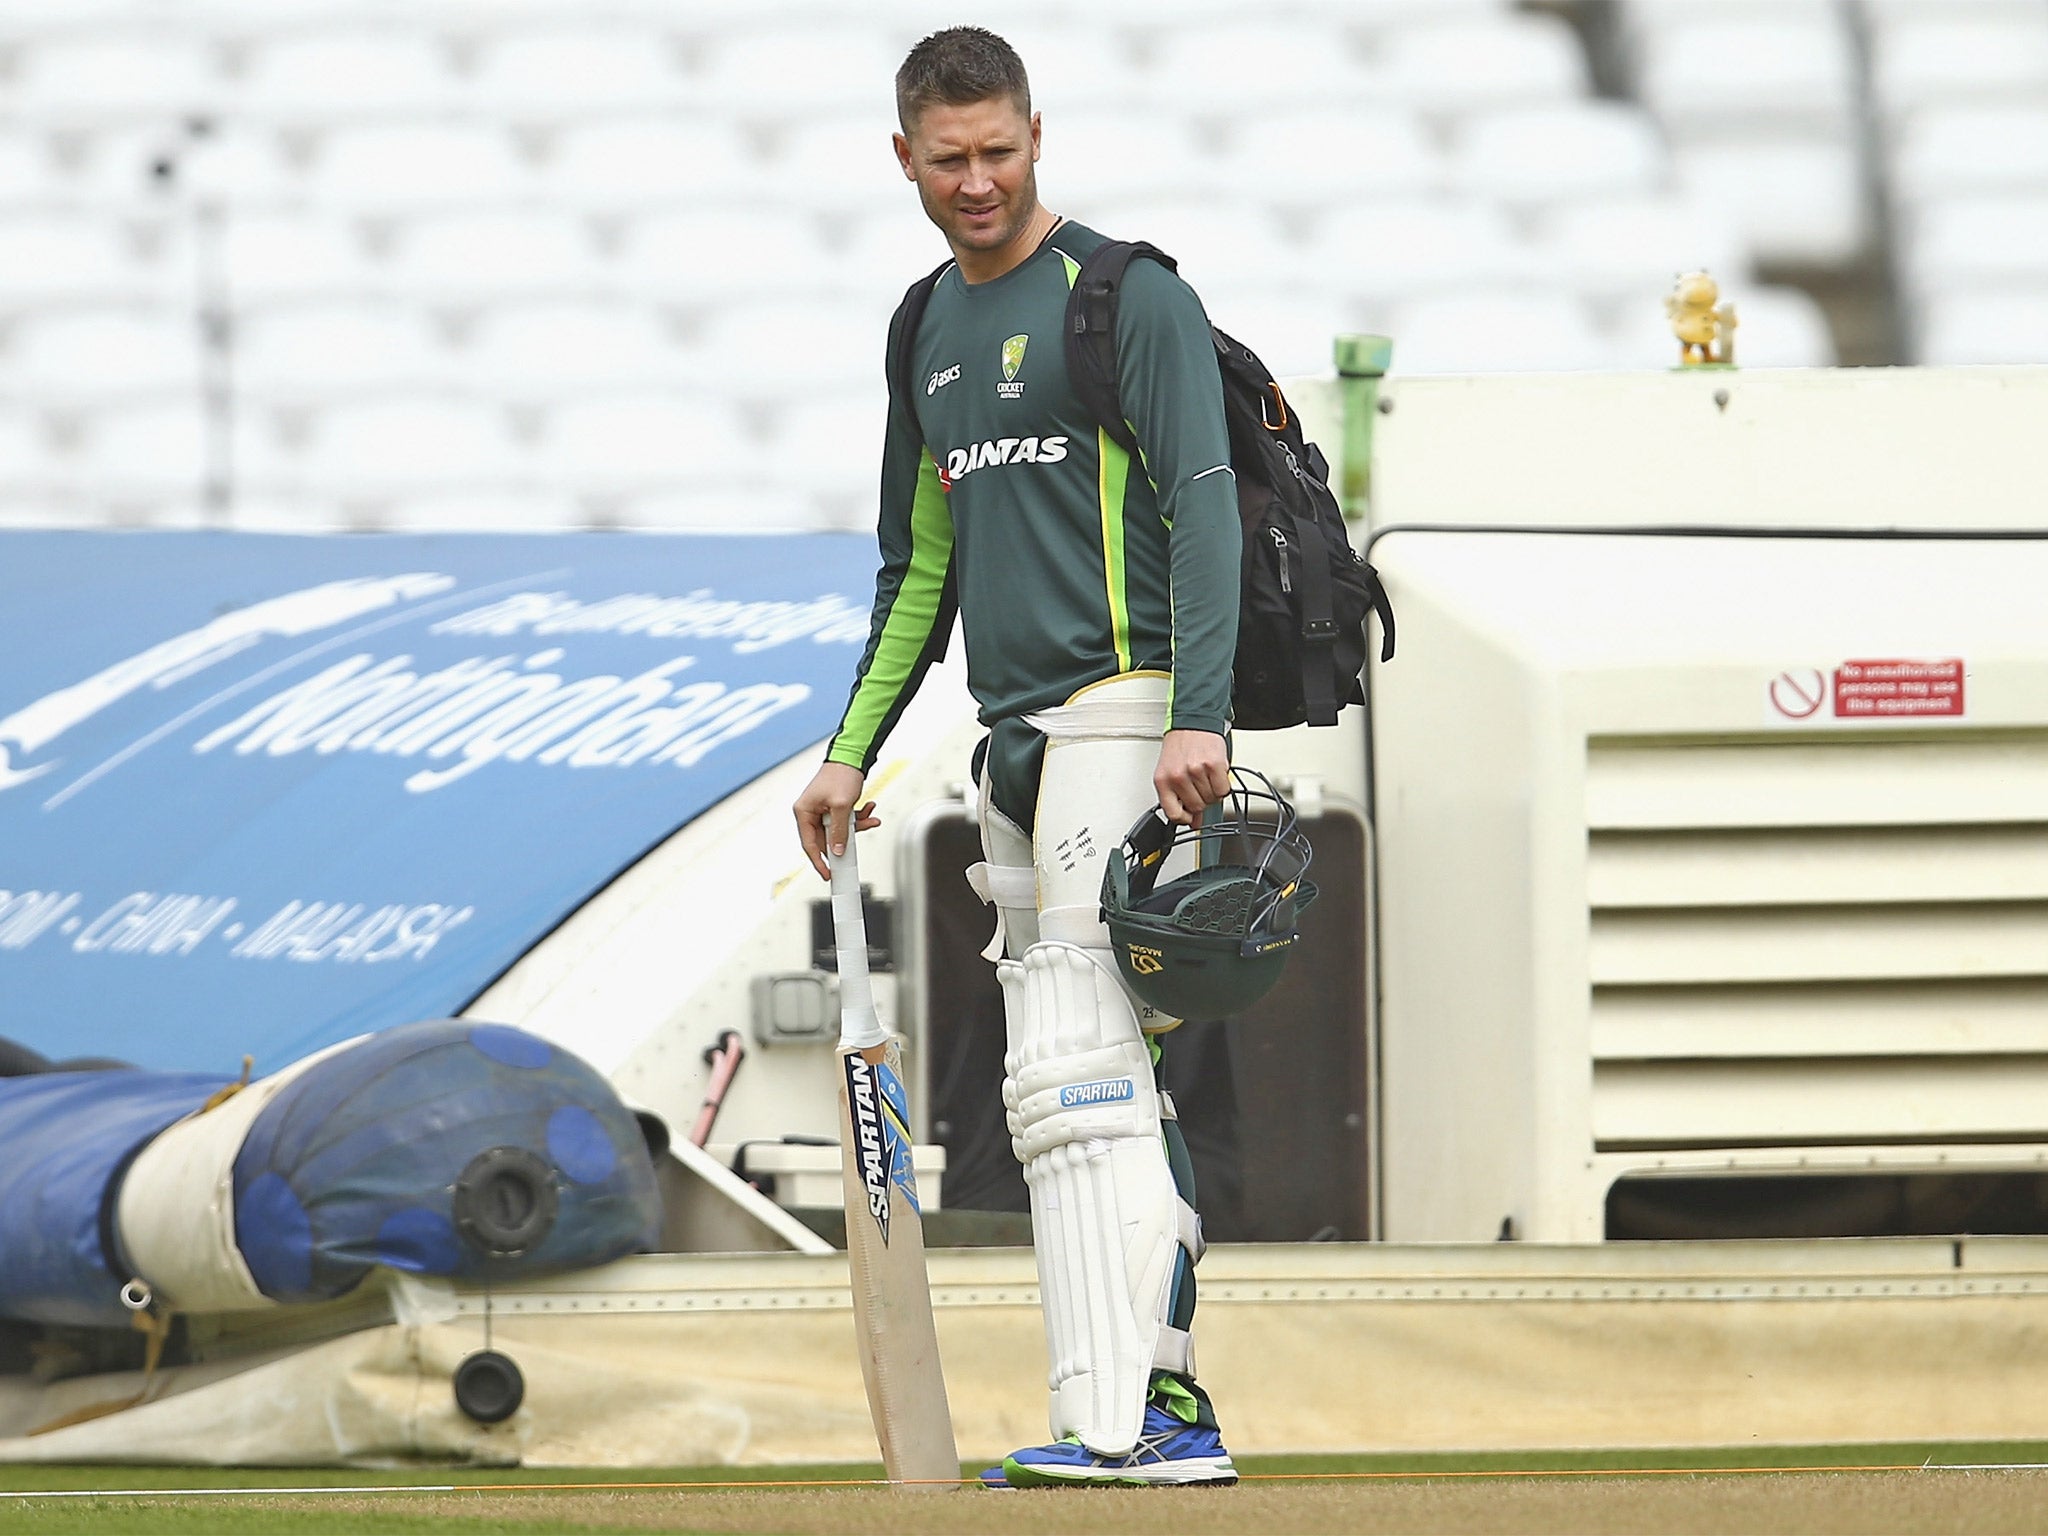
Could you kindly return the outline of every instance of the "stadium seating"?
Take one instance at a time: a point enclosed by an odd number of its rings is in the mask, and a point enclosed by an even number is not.
[[[861,303],[801,297],[767,297],[732,302],[704,315],[699,363],[705,383],[757,401],[797,393],[831,391],[873,383],[880,375],[888,315],[899,294],[876,295]]]
[[[47,496],[51,472],[44,428],[38,415],[17,404],[0,402],[0,522],[29,513]]]
[[[790,210],[845,218],[890,205],[902,208],[909,190],[892,147],[893,111],[879,103],[862,109],[827,112],[763,126],[763,137],[772,150],[764,166],[755,172],[749,198]]]
[[[510,30],[485,44],[476,65],[473,93],[478,108],[509,120],[549,119],[625,111],[674,111],[690,105],[692,94],[671,41],[658,31],[584,22],[540,30]]]
[[[1896,202],[1909,209],[1935,197],[1984,192],[2024,192],[2048,186],[2048,92],[2033,104],[1928,106],[1912,112],[1897,128],[1890,163],[1890,191]]]
[[[274,120],[338,123],[382,117],[446,113],[461,106],[461,89],[441,39],[425,31],[388,25],[373,27],[330,27],[308,32],[287,32],[260,40],[249,52],[233,103],[238,111]]]
[[[222,259],[237,303],[261,306],[278,300],[360,296],[372,282],[374,270],[354,224],[315,211],[236,209],[228,215],[222,233]]]
[[[451,365],[430,317],[416,308],[393,300],[326,300],[265,310],[250,314],[240,328],[235,369],[240,386],[262,399],[305,401],[438,386],[449,381]]]
[[[0,207],[33,206],[60,196],[63,183],[41,138],[17,128],[0,129]]]
[[[1108,224],[1124,200],[1135,197],[1171,197],[1195,200],[1203,182],[1204,159],[1193,124],[1172,115],[1106,110],[1074,113],[1064,121],[1056,119],[1046,128],[1039,182],[1050,200],[1056,186],[1060,209],[1082,219]],[[1103,152],[1116,145],[1117,153]]]
[[[615,280],[629,291],[690,306],[715,307],[752,294],[799,294],[818,286],[826,264],[822,235],[812,217],[797,209],[761,205],[730,208],[677,209],[634,221],[621,232]]]
[[[1198,27],[1163,27],[1150,37],[1126,93],[1191,117],[1253,114],[1292,107],[1303,101],[1364,102],[1378,95],[1376,76],[1356,57],[1344,32],[1333,24],[1309,18],[1283,30],[1249,18]]]
[[[692,103],[750,118],[771,116],[800,102],[809,112],[868,109],[886,120],[894,102],[890,83],[906,49],[916,40],[916,28],[854,23],[769,24],[724,30],[709,41],[691,86]]]
[[[81,212],[0,214],[0,310],[15,311],[40,305],[170,297],[178,287],[166,265],[150,260],[151,253],[140,246],[130,225]]]
[[[1526,280],[1529,253],[1504,209],[1474,199],[1389,199],[1363,206],[1341,207],[1318,220],[1307,247],[1311,268],[1362,308],[1356,322],[1369,327],[1386,325],[1386,307],[1415,297],[1479,291]]]
[[[622,494],[665,488],[745,485],[758,458],[746,442],[740,416],[728,403],[712,395],[652,393],[595,396],[566,403],[551,414],[536,452],[542,482],[570,489]]]
[[[44,38],[25,51],[9,91],[14,109],[39,122],[91,125],[147,119],[162,120],[204,110],[221,89],[217,50],[209,39],[161,24],[147,29],[132,25]]]
[[[107,308],[53,310],[25,316],[17,325],[10,351],[9,374],[16,388],[44,403],[82,398],[106,400],[132,395],[181,394],[190,397],[200,385],[199,325],[189,308],[120,306]]]
[[[595,520],[591,509],[574,497],[548,491],[495,488],[491,489],[400,494],[357,505],[346,514],[357,527],[418,531],[541,531],[589,526]]]
[[[1742,137],[1682,143],[1674,148],[1677,184],[1702,204],[1722,210],[1760,259],[1824,267],[1850,265],[1865,253],[1872,233],[1862,154],[1854,140],[1801,136],[1791,137]]]
[[[1241,118],[1223,136],[1223,149],[1212,165],[1218,180],[1245,196],[1254,196],[1285,209],[1325,209],[1359,200],[1440,191],[1449,179],[1443,149],[1419,115],[1404,109],[1366,105],[1347,108],[1300,105]]]
[[[1710,204],[1727,209],[1760,258],[1826,265],[1849,263],[1861,254],[1870,238],[1854,41],[1841,7],[1794,3],[1779,7],[1683,7],[1684,17],[1666,17],[1654,0],[1639,0],[1629,8],[1636,87],[1670,136],[1680,185]]]
[[[758,173],[750,166],[748,134],[733,120],[694,113],[676,116],[647,115],[606,117],[560,125],[535,192],[549,204],[624,214],[683,203],[738,196],[758,190]]]
[[[302,483],[365,497],[469,486],[516,488],[522,483],[523,453],[511,434],[504,412],[494,405],[433,392],[399,393],[333,406],[314,415],[298,454],[279,458],[278,467]]]
[[[1650,192],[1668,185],[1671,172],[1665,147],[1654,123],[1639,108],[1616,102],[1578,101],[1486,112],[1466,118],[1454,134],[1450,180],[1453,188],[1521,213],[1587,198]]]
[[[1571,202],[1548,210],[1535,218],[1536,270],[1587,299],[1620,303],[1656,300],[1680,272],[1705,269],[1722,280],[1738,283],[1753,266],[1751,252],[1739,234],[1709,208],[1683,195],[1656,192]]]
[[[151,503],[196,500],[210,465],[204,412],[198,400],[188,397],[133,404],[95,413],[81,427],[77,458],[70,469],[76,486],[105,487],[112,498]]]
[[[326,136],[307,173],[305,195],[314,205],[365,213],[410,212],[462,204],[473,206],[526,200],[536,189],[532,168],[520,155],[512,135],[503,126],[473,122],[447,123],[421,121],[366,124],[338,128]]]
[[[558,400],[609,388],[681,388],[695,375],[689,359],[668,334],[659,316],[650,314],[644,305],[622,300],[552,300],[526,304],[501,304],[484,311],[454,361],[468,388],[514,400]]]
[[[1872,92],[1882,111],[1893,119],[1918,108],[1943,105],[1985,105],[1997,102],[2038,105],[2048,97],[2048,16],[1967,15],[1967,7],[1955,7],[1946,12],[1904,17],[1876,29],[1872,50]]]
[[[1391,371],[1399,375],[1501,371],[1579,371],[1613,367],[1617,359],[1589,305],[1566,292],[1525,287],[1493,293],[1418,299],[1395,310],[1391,330],[1398,339]]]
[[[2048,357],[2048,283],[1983,289],[1944,291],[1928,296],[1917,319],[1915,341],[1917,359],[1928,364],[2035,364]]]
[[[200,307],[231,307],[238,455],[252,518],[337,517],[353,525],[477,526],[493,494],[521,527],[587,519],[708,527],[742,484],[749,516],[847,527],[870,523],[882,327],[902,288],[944,254],[893,159],[891,75],[907,44],[944,20],[926,0],[690,0],[68,0],[0,16],[9,97],[0,130],[0,404],[0,506],[160,518],[192,506]],[[2048,0],[1620,0],[1609,12],[1502,0],[1277,0],[1251,21],[1238,0],[1042,0],[1014,19],[1046,125],[1040,180],[1049,206],[1176,254],[1213,312],[1285,370],[1326,367],[1332,329],[1388,329],[1407,369],[1665,366],[1659,299],[1678,268],[1709,267],[1742,307],[1745,363],[1827,361],[1836,353],[1815,305],[1757,276],[1784,266],[1850,273],[1891,239],[1905,332],[1923,357],[1963,362],[2048,353],[2030,328],[2044,285],[2037,200],[2048,192]],[[99,480],[107,441],[162,451],[166,473]],[[789,450],[802,441],[871,462],[850,477]],[[414,407],[451,435],[437,457],[395,415]],[[392,457],[388,470],[350,461],[339,445]],[[718,471],[675,479],[684,451]],[[706,401],[732,430],[698,431]],[[633,430],[668,434],[662,445],[631,449]]]
[[[588,228],[578,217],[554,212],[521,208],[468,211],[417,217],[394,232],[387,263],[393,288],[432,301],[486,304],[503,300],[576,293],[589,290],[594,262]]]
[[[1586,57],[1566,24],[1554,15],[1514,13],[1495,17],[1454,18],[1386,33],[1374,54],[1378,80],[1387,98],[1439,116],[1455,116],[1478,110],[1551,103],[1586,96],[1591,82]]]

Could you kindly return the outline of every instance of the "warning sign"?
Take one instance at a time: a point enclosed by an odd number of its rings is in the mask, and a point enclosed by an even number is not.
[[[1828,698],[1828,680],[1818,668],[1796,668],[1786,670],[1773,679],[1767,688],[1767,698],[1772,709],[1783,719],[1793,721],[1806,720],[1817,714]]]
[[[1965,716],[1966,664],[1961,658],[1913,659],[1849,659],[1830,666],[1790,666],[1770,677],[1764,687],[1766,723],[1782,727],[1958,720]]]
[[[1936,660],[1867,660],[1843,662],[1835,669],[1832,688],[1834,714],[1838,719],[1960,717],[1965,714],[1964,665],[1960,658]]]

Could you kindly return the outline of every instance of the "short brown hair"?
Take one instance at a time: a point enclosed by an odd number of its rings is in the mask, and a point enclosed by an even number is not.
[[[913,47],[896,74],[895,85],[899,123],[906,135],[923,109],[934,104],[964,106],[1003,96],[1013,99],[1027,119],[1031,112],[1028,76],[1017,52],[998,35],[977,26],[958,26],[930,34]]]

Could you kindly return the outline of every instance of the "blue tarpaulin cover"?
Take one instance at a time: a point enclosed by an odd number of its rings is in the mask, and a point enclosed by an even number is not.
[[[600,1075],[576,1057],[516,1028],[445,1020],[393,1027],[312,1064],[280,1090],[253,1121],[233,1161],[234,1242],[262,1294],[286,1304],[331,1299],[353,1288],[375,1265],[461,1279],[541,1274],[602,1263],[653,1244],[661,1216],[653,1166],[637,1122]],[[120,1286],[134,1275],[116,1218],[119,1184],[133,1152],[226,1086],[223,1078],[114,1069],[0,1078],[0,1138],[9,1174],[0,1187],[0,1318],[85,1326],[123,1326]],[[506,1252],[464,1223],[465,1209],[491,1214],[491,1188],[476,1188],[469,1208],[458,1193],[471,1170],[504,1165],[508,1153],[546,1193],[547,1216],[532,1239]],[[197,1229],[211,1188],[184,1190]]]
[[[637,858],[736,788],[830,734],[866,636],[876,554],[872,536],[452,535],[302,537],[222,533],[0,532],[0,1031],[53,1058],[108,1055],[158,1069],[236,1072],[246,1051],[265,1074],[337,1040],[402,1022],[455,1015],[544,935]]]
[[[0,1143],[7,1172],[0,1184],[0,1318],[70,1325],[122,1325],[126,1316],[117,1299],[121,1285],[103,1245],[102,1208],[109,1181],[134,1149],[200,1105],[228,1079],[197,1073],[67,1072],[0,1080]]]
[[[463,1278],[543,1273],[604,1262],[654,1242],[660,1213],[653,1168],[639,1125],[593,1068],[532,1035],[501,1026],[435,1021],[386,1030],[314,1066],[283,1088],[253,1124],[234,1165],[238,1247],[263,1293],[284,1303],[328,1299],[348,1291],[377,1263],[416,1273]],[[514,1257],[496,1257],[463,1234],[453,1191],[473,1160],[502,1147],[527,1152],[546,1173],[559,1203],[541,1242]]]

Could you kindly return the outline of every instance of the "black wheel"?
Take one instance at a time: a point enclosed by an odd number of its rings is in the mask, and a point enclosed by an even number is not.
[[[525,1386],[522,1372],[511,1358],[495,1350],[483,1350],[470,1355],[459,1366],[453,1376],[453,1391],[458,1408],[474,1421],[485,1424],[499,1423],[513,1415],[522,1404]]]

